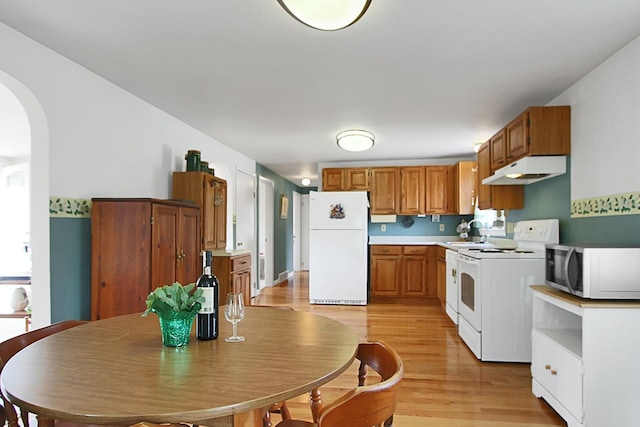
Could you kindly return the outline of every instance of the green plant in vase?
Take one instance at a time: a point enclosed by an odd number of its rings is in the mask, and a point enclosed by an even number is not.
[[[186,345],[189,341],[190,334],[194,318],[200,309],[205,297],[202,296],[203,290],[196,288],[194,283],[183,286],[178,282],[156,288],[147,296],[146,303],[147,307],[142,316],[146,316],[151,312],[156,313],[159,319],[161,328],[163,345],[168,346],[177,347]]]

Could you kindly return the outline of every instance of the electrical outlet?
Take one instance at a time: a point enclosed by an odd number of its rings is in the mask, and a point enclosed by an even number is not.
[[[381,232],[386,232],[386,224],[381,224],[380,228]]]
[[[439,227],[439,231],[445,231],[445,224],[440,224]]]
[[[514,231],[514,223],[512,222],[507,222],[507,230],[506,230],[508,234],[512,234]]]

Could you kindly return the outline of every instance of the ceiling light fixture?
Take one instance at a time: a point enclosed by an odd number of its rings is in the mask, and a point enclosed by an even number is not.
[[[349,151],[358,152],[367,150],[373,147],[375,138],[372,133],[364,130],[355,130],[347,130],[339,133],[336,138],[337,140],[337,145],[343,149]]]
[[[309,186],[311,182],[311,180],[307,177],[306,176],[302,178],[301,182],[303,186]]]
[[[291,16],[303,24],[315,29],[326,31],[333,31],[345,28],[355,23],[362,17],[369,7],[372,0],[277,0],[284,10],[288,12]]]
[[[479,142],[481,143],[476,143],[473,148],[475,153],[478,153],[480,149],[483,144],[483,143]]]

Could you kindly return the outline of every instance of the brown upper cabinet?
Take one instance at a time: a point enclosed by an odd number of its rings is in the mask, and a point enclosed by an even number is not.
[[[468,161],[446,166],[414,166],[359,168],[323,168],[323,191],[347,191],[368,190],[370,194],[371,214],[389,214],[412,215],[437,214],[472,214],[476,202],[477,176],[476,162]]]
[[[400,209],[399,214],[407,215],[425,214],[425,205],[426,199],[425,195],[426,181],[425,166],[409,166],[407,167],[400,167],[401,192]]]
[[[426,193],[425,214],[447,214],[447,166],[426,166]]]
[[[203,172],[173,172],[173,198],[180,200],[189,200],[201,207],[201,220],[202,228],[201,232],[202,250],[206,251],[220,249],[224,249],[226,245],[227,197],[227,184],[225,180]]]
[[[522,209],[524,206],[524,186],[520,185],[486,185],[482,184],[482,180],[492,174],[491,161],[491,143],[488,141],[483,144],[478,152],[478,171],[477,175],[478,199],[478,209]]]
[[[447,196],[447,214],[472,215],[474,212],[477,201],[477,175],[478,171],[477,162],[473,161],[462,161],[448,167]]]
[[[398,214],[400,206],[400,168],[396,167],[375,167],[371,169],[370,196],[371,214]]]
[[[507,165],[507,147],[506,130],[503,128],[489,140],[491,158],[490,164],[492,172],[503,167]]]
[[[504,128],[491,138],[491,166],[494,171],[525,156],[548,155],[570,155],[570,119],[571,113],[570,106],[550,106],[548,107],[530,107],[515,118]]]
[[[322,191],[369,191],[369,168],[325,168],[322,172]]]

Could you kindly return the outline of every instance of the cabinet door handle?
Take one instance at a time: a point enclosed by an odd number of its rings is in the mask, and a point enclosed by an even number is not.
[[[545,365],[545,370],[550,370],[551,366],[550,368],[550,365],[546,364],[548,365]]]
[[[556,370],[552,370],[550,371],[551,375],[557,375],[557,371]]]

